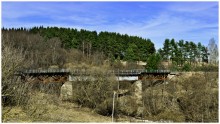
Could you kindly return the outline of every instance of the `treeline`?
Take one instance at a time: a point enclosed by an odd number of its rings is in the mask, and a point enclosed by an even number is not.
[[[172,62],[176,62],[177,65],[182,65],[187,62],[187,63],[191,64],[197,62],[208,62],[208,51],[207,47],[206,47],[199,42],[198,44],[193,43],[195,42],[190,41],[178,40],[180,41],[175,41],[175,39],[165,39],[164,45],[163,48],[159,49],[158,51],[160,54],[163,60],[171,60]]]
[[[89,63],[96,63],[96,65],[101,63],[105,60],[109,60],[112,66],[122,67],[120,61],[115,60],[122,60],[130,62],[143,61],[147,63],[145,69],[169,69],[176,68],[173,70],[178,70],[179,67],[183,67],[179,70],[189,70],[190,66],[197,65],[197,63],[208,63],[208,57],[211,52],[216,53],[216,49],[208,48],[200,43],[196,44],[192,41],[185,41],[183,40],[175,41],[175,39],[165,39],[163,47],[156,51],[153,43],[150,39],[146,39],[136,36],[130,36],[126,34],[121,34],[113,32],[102,32],[98,33],[95,31],[89,31],[83,29],[79,30],[71,28],[45,27],[42,26],[38,27],[34,27],[29,29],[23,28],[14,28],[8,29],[2,28],[3,38],[13,43],[16,48],[22,48],[27,52],[26,57],[32,60],[31,68],[46,67],[53,65],[58,65],[61,67],[66,63],[72,63],[73,61],[79,63],[86,60],[92,61]],[[160,62],[167,61],[170,66],[166,67]],[[212,55],[212,58],[216,58],[216,55]]]
[[[112,60],[118,59],[122,60],[131,61],[146,61],[149,56],[156,51],[153,43],[150,39],[146,39],[136,36],[130,36],[126,34],[121,34],[113,32],[103,32],[97,33],[96,31],[80,30],[69,28],[47,27],[48,28],[40,27],[34,27],[30,29],[20,28],[14,29],[7,29],[3,28],[4,31],[24,31],[33,34],[40,34],[44,39],[46,41],[49,39],[56,37],[60,39],[61,41],[61,47],[67,49],[71,49],[73,48],[78,49],[82,51],[84,56],[89,56],[97,51],[103,54]]]

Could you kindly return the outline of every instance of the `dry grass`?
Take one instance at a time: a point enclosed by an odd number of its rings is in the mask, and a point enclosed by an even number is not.
[[[12,107],[14,108],[8,107],[3,107],[2,112],[2,113],[6,113],[1,116],[3,116],[2,119],[3,124],[5,122],[9,123],[10,122],[19,122],[17,123],[26,122],[32,122],[32,121],[28,116],[22,109],[21,107]]]
[[[86,108],[79,108],[76,104],[64,102],[63,103],[58,106],[57,109],[49,113],[45,116],[46,117],[42,119],[44,120],[38,120],[36,121],[43,122],[110,122],[112,118],[103,116],[97,114],[90,109]]]
[[[48,112],[47,114],[43,114],[43,115],[37,118],[34,118],[37,116],[31,116],[26,113],[21,107],[14,107],[6,114],[5,115],[5,119],[1,121],[6,122],[111,122],[111,117],[102,116],[92,111],[92,109],[84,108],[80,108],[75,104],[73,103],[63,102],[58,105],[59,106],[51,105],[47,106]],[[4,107],[3,110],[3,112],[9,110],[7,109],[11,109],[8,107]]]

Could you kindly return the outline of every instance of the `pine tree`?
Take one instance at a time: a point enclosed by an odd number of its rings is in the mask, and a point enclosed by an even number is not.
[[[165,39],[165,41],[163,45],[164,45],[163,49],[166,61],[167,60],[171,59],[170,58],[170,49],[171,51],[170,44],[170,40],[169,39]]]
[[[161,57],[159,53],[155,53],[151,55],[150,55],[147,60],[147,62],[146,69],[151,70],[157,70],[158,69],[161,62]]]

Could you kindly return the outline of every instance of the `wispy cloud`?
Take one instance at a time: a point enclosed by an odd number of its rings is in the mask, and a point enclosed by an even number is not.
[[[2,2],[2,23],[4,27],[29,27],[42,25],[45,26],[73,27],[79,29],[81,28],[91,30],[117,32],[125,34],[141,36],[145,38],[150,38],[155,44],[156,48],[161,47],[165,38],[174,38],[178,40],[182,39],[187,40],[191,40],[197,42],[203,42],[205,45],[212,36],[218,41],[218,2]]]
[[[171,4],[166,8],[172,10],[172,11],[185,12],[193,13],[194,12],[199,12],[209,10],[211,8],[216,7],[218,6],[216,2],[175,2]]]

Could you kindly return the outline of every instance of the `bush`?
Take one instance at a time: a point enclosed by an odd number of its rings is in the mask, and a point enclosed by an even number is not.
[[[110,98],[106,100],[97,106],[95,110],[97,113],[105,116],[111,116],[112,114],[113,104],[113,100],[114,99]],[[118,102],[115,100],[114,107],[114,115],[116,115],[117,116],[119,112],[118,110],[119,106]]]
[[[180,82],[179,82],[185,92],[182,92],[177,100],[180,109],[183,114],[184,114],[186,123],[187,122],[217,122],[218,120],[218,91],[216,91],[214,85],[216,85],[217,80],[214,79],[218,78],[218,76],[212,73],[205,73],[201,74],[195,74],[192,76]]]
[[[193,73],[191,72],[192,75],[185,74],[178,77],[178,79],[171,81],[167,84],[158,85],[156,86],[146,87],[142,88],[146,91],[143,92],[144,114],[145,119],[152,119],[157,121],[160,120],[170,120],[176,122],[218,122],[218,72],[199,72]]]
[[[29,86],[32,84],[22,82],[20,78],[15,76],[16,71],[19,71],[19,69],[23,68],[29,65],[29,59],[25,59],[25,57],[26,53],[21,49],[17,49],[13,47],[15,45],[11,42],[8,41],[10,40],[2,36],[2,88],[2,96],[3,100],[2,103],[4,106],[7,105],[21,105],[25,104],[28,99]],[[26,61],[26,63],[23,62]]]
[[[184,122],[185,121],[185,117],[184,117],[183,113],[182,113],[179,111],[174,111],[169,109],[165,109],[164,111],[157,115],[155,119],[158,120],[172,121],[175,122]]]
[[[203,66],[196,67],[195,66],[194,71],[198,71],[209,72],[218,72],[218,68],[219,70],[218,66],[212,65],[205,65]]]
[[[114,90],[117,90],[117,86],[116,79],[113,75],[107,75],[106,71],[104,69],[96,68],[92,68],[87,70],[87,71],[89,74],[89,75],[87,79],[83,76],[78,78],[78,81],[76,81],[80,83],[73,83],[75,84],[73,87],[73,100],[77,102],[79,104],[83,106],[87,106],[87,107],[95,109],[100,104],[101,104],[108,99],[112,99],[112,95]]]
[[[178,69],[178,67],[177,62],[173,61],[171,65],[169,67],[170,70],[173,71],[177,71]]]
[[[124,97],[119,97],[119,101],[117,102],[119,102],[118,109],[121,111],[119,112],[127,116],[131,116],[135,117],[133,116],[138,116],[138,114],[142,114],[143,113],[138,113],[138,108],[140,107],[137,103],[137,99],[133,96],[122,96]]]
[[[30,96],[30,100],[29,98],[27,105],[23,107],[24,110],[26,114],[32,118],[36,121],[41,120],[41,118],[46,118],[52,109],[53,110],[57,109],[58,104],[59,106],[60,101],[58,97],[53,95],[49,95],[44,93],[37,92],[33,92]]]
[[[184,64],[184,66],[182,67],[182,71],[190,71],[191,69],[191,65],[188,63]]]

